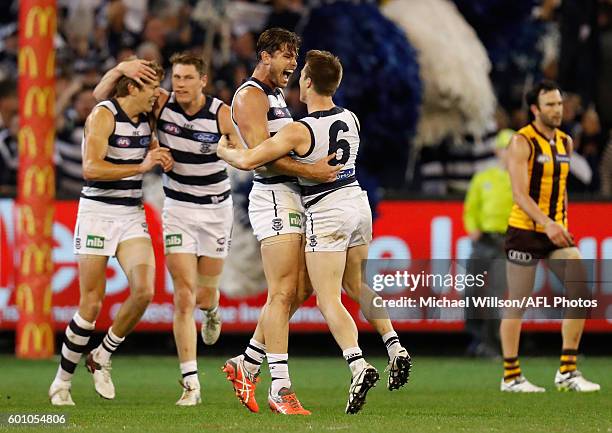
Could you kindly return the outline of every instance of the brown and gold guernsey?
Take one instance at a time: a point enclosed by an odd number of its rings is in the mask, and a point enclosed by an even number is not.
[[[568,229],[567,213],[565,197],[566,193],[566,185],[569,167],[568,135],[555,128],[555,137],[549,141],[532,123],[519,130],[517,133],[525,137],[530,146],[530,155],[528,163],[528,170],[529,194],[543,213],[547,215],[553,220],[561,224],[564,228]],[[544,232],[544,228],[533,220],[527,213],[514,203],[509,219],[509,226],[525,230]]]

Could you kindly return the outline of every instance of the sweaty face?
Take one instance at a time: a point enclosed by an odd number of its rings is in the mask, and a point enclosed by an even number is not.
[[[142,109],[141,112],[151,112],[156,101],[160,94],[160,85],[159,81],[154,81],[156,82],[146,83],[140,90],[137,96],[139,99],[140,105]]]
[[[181,103],[189,103],[197,99],[202,93],[206,83],[206,76],[201,76],[194,65],[175,64],[172,69],[172,86],[174,93],[175,91],[177,101]]]
[[[552,129],[560,127],[563,119],[563,100],[559,90],[553,90],[549,91],[541,91],[538,97],[538,103],[539,107],[536,108],[536,118],[539,118],[543,124]]]
[[[275,51],[271,58],[270,71],[270,78],[276,87],[284,88],[289,84],[289,79],[297,67],[297,53],[289,49],[285,46],[282,50]]]

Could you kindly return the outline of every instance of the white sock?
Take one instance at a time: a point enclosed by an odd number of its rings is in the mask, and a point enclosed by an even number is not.
[[[385,345],[390,359],[394,356],[397,351],[402,347],[399,340],[397,333],[394,331],[390,331],[382,336],[382,339]]]
[[[282,388],[291,389],[291,382],[289,377],[288,364],[288,353],[278,354],[267,353],[266,356],[272,380],[271,385],[271,395],[277,395]]]
[[[343,351],[343,356],[347,362],[354,377],[355,373],[363,369],[367,363],[363,357],[361,349],[357,346],[355,347],[349,348]]]
[[[119,346],[125,339],[125,337],[119,337],[114,334],[111,327],[108,331],[102,342],[98,347],[94,356],[95,361],[101,364],[105,364],[109,361],[111,356]]]
[[[265,348],[265,344],[259,342],[252,337],[247,347],[244,352],[245,364],[246,369],[252,374],[256,374],[260,371],[261,364],[266,356]]]
[[[61,351],[61,360],[56,375],[56,380],[67,382],[71,381],[73,375],[77,365],[79,362],[83,353],[86,349],[88,343],[95,326],[95,322],[89,322],[82,318],[77,312],[69,324],[66,329]]]
[[[197,367],[197,360],[194,360],[180,363],[180,370],[185,384],[189,384],[194,385],[199,388],[199,381]]]

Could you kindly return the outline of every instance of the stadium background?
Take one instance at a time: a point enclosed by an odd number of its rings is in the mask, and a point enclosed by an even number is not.
[[[254,44],[260,31],[275,25],[297,31],[302,36],[301,61],[308,48],[327,49],[338,55],[344,64],[344,79],[335,101],[359,115],[363,133],[357,172],[361,185],[368,190],[375,219],[371,258],[468,258],[471,246],[462,224],[462,201],[472,174],[494,163],[494,139],[503,128],[517,129],[527,121],[522,96],[530,85],[543,77],[557,80],[566,92],[563,129],[574,137],[578,158],[569,185],[570,227],[585,258],[612,259],[612,239],[609,221],[612,213],[612,2],[608,0],[394,0],[382,2],[275,0],[270,2],[195,0],[57,0],[57,32],[48,42],[46,54],[55,49],[54,83],[55,113],[33,96],[29,109],[52,118],[46,129],[56,129],[53,153],[48,156],[56,174],[32,174],[27,182],[27,150],[24,118],[25,80],[29,59],[18,43],[24,35],[25,14],[19,22],[19,0],[0,4],[0,351],[9,356],[1,358],[11,369],[26,366],[10,357],[16,352],[25,357],[47,357],[54,341],[51,331],[32,327],[20,351],[14,336],[25,331],[18,318],[37,312],[40,304],[51,305],[48,315],[58,338],[75,310],[78,299],[76,265],[71,246],[80,184],[80,136],[84,120],[94,103],[92,89],[106,70],[132,55],[158,61],[167,68],[170,54],[184,49],[204,53],[210,64],[208,92],[229,103],[234,89],[249,75],[255,64]],[[218,345],[199,352],[202,357],[230,354],[241,348],[254,327],[265,289],[257,245],[250,232],[246,210],[250,175],[232,171],[235,211],[233,248],[222,280],[224,332]],[[156,250],[157,270],[155,299],[135,333],[120,350],[125,354],[173,355],[171,282],[164,267],[161,247],[159,173],[147,179],[147,211]],[[53,247],[31,266],[52,279],[50,299],[35,289],[18,288],[24,250],[18,230],[21,221],[27,227],[27,213],[17,212],[28,188],[35,202],[38,191],[50,201],[34,203],[55,210],[50,236]],[[412,355],[462,356],[467,342],[462,320],[395,321],[396,328]],[[292,321],[291,352],[301,355],[339,355],[312,298]],[[550,356],[559,350],[558,323],[531,322],[526,325],[525,354]],[[104,331],[127,292],[127,283],[114,259],[108,269],[107,297],[96,329]],[[610,356],[610,321],[589,321],[583,345],[585,352]],[[357,306],[346,300],[359,326],[365,350],[381,357],[385,350],[359,313]],[[305,115],[295,83],[287,91],[287,99],[296,118]],[[22,6],[51,5],[53,1],[21,1]],[[47,256],[53,259],[53,268],[45,269]],[[610,374],[607,357],[601,371]],[[163,87],[170,89],[168,72]],[[38,187],[52,181],[54,188]]]

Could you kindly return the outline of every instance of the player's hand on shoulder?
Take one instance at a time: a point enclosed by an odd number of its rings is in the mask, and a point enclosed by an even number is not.
[[[336,154],[333,153],[329,155],[320,159],[310,166],[310,178],[318,182],[325,183],[332,182],[336,180],[339,171],[342,169],[343,165],[339,164],[335,165],[330,165],[330,161],[336,158]]]
[[[160,165],[165,172],[171,170],[174,162],[168,148],[159,147],[149,151],[146,156],[144,160],[140,165],[140,171],[143,173],[147,172],[153,169],[155,166]]]
[[[571,247],[574,243],[571,235],[566,231],[564,227],[555,221],[550,220],[544,225],[545,232],[551,241],[557,246],[563,248]]]
[[[148,81],[153,81],[157,80],[157,76],[154,70],[149,66],[149,62],[145,60],[139,59],[134,59],[121,62],[117,67],[120,72],[127,77],[132,79],[141,85]]]

